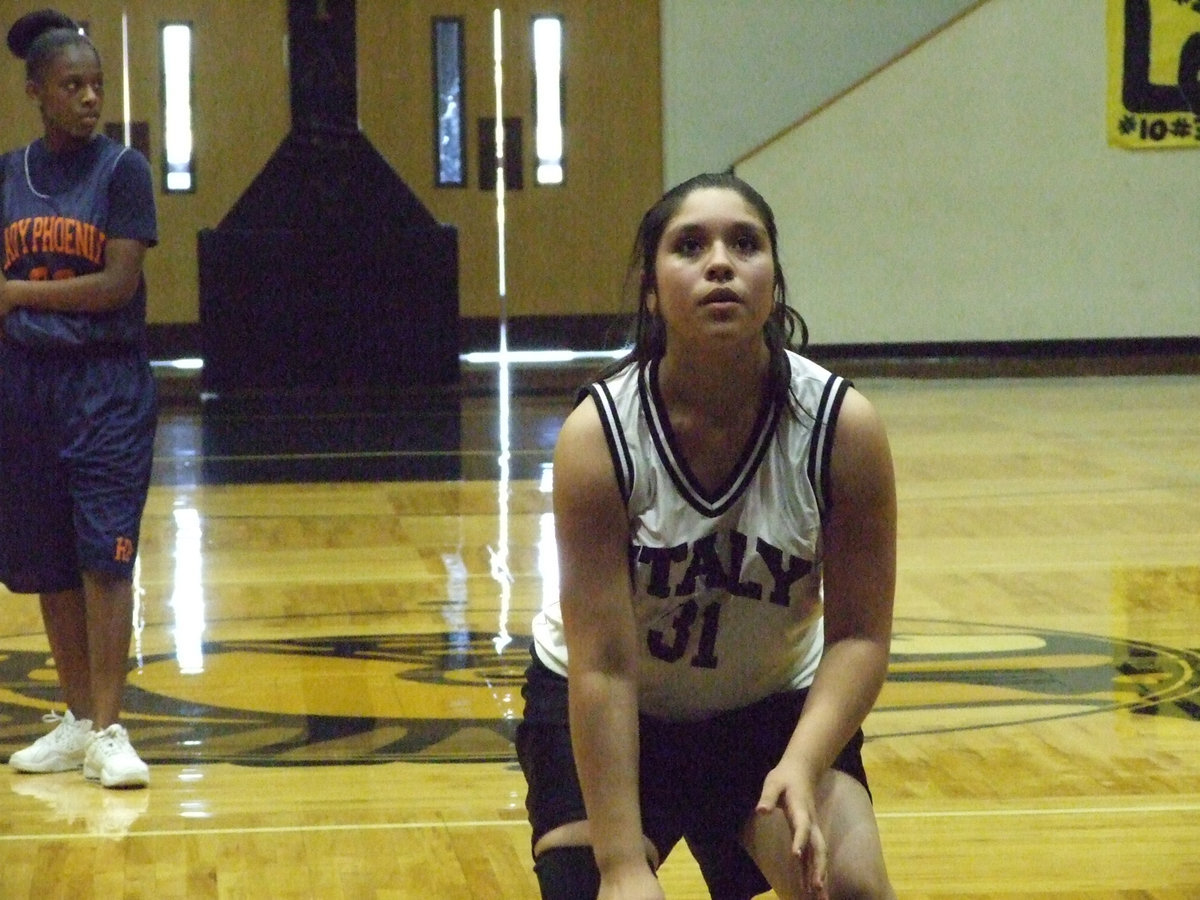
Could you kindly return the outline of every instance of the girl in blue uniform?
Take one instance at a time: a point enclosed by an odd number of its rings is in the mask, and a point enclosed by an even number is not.
[[[68,16],[45,10],[21,17],[8,31],[8,48],[26,63],[26,93],[40,110],[44,136],[3,156],[0,165],[4,257],[0,301],[0,580],[14,593],[37,593],[66,711],[45,717],[57,727],[9,760],[22,773],[78,770],[107,787],[147,786],[150,775],[119,721],[133,622],[133,570],[150,475],[156,415],[155,391],[146,351],[144,255],[158,240],[152,181],[146,158],[96,132],[104,103],[103,71],[97,49]]]
[[[533,620],[534,658],[528,672],[516,749],[526,777],[536,870],[544,899],[663,900],[654,871],[679,840],[686,840],[716,900],[747,900],[772,888],[780,898],[893,898],[861,757],[862,723],[881,689],[887,669],[893,607],[896,524],[894,476],[884,428],[870,403],[848,383],[798,354],[804,324],[787,305],[773,214],[759,193],[731,174],[700,175],[668,192],[641,220],[631,272],[639,301],[634,349],[592,385],[564,423],[554,455],[554,508],[561,591]]]

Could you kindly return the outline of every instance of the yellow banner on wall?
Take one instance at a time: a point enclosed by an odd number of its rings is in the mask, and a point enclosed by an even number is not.
[[[1147,148],[1200,147],[1200,0],[1108,0],[1107,20],[1109,75],[1107,130],[1110,145],[1138,149]]]

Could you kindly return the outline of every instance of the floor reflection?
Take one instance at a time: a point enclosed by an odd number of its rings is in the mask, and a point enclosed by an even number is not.
[[[83,833],[95,836],[118,839],[126,835],[136,820],[149,809],[150,792],[144,790],[130,791],[107,790],[92,782],[83,779],[77,771],[52,774],[43,774],[14,777],[11,782],[13,794],[35,799],[44,805],[48,822],[81,829]]]
[[[559,426],[573,400],[573,392],[598,365],[591,361],[572,364],[509,366],[505,364],[485,365],[465,374],[460,384],[448,387],[402,390],[387,394],[326,394],[223,397],[201,397],[197,381],[175,376],[160,412],[153,478],[156,485],[180,485],[340,481],[416,481],[537,479],[550,458]]]

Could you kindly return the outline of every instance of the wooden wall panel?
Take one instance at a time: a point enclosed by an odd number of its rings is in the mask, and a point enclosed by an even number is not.
[[[503,115],[522,119],[524,188],[506,193],[507,306],[510,316],[614,313],[628,247],[640,213],[661,192],[661,126],[657,0],[617,0],[603,5],[580,0],[539,3],[521,1],[502,7]],[[451,7],[432,0],[401,4],[359,2],[360,116],[364,130],[440,220],[457,225],[460,236],[460,307],[463,317],[490,317],[499,312],[496,209],[494,193],[479,189],[478,119],[495,115],[492,3],[476,0]],[[433,188],[430,19],[437,14],[464,18],[467,65],[465,92],[468,187]],[[534,185],[533,92],[530,31],[533,15],[562,15],[565,34],[566,183],[560,187]]]
[[[286,8],[284,0],[257,0],[252,15],[230,13],[230,4],[214,0],[98,0],[82,11],[62,4],[63,11],[89,22],[89,32],[101,53],[105,71],[106,93],[103,121],[114,122],[123,120],[123,96],[121,11],[127,11],[129,25],[130,119],[150,124],[150,163],[156,181],[160,244],[147,255],[148,315],[152,323],[198,323],[197,231],[217,224],[285,136],[289,123],[285,42]],[[166,195],[162,190],[163,151],[162,74],[159,53],[159,27],[168,21],[187,21],[195,25],[193,55],[195,85],[193,105],[197,187],[195,193]],[[40,118],[22,91],[24,75],[19,61],[6,52],[0,96],[4,149],[20,145],[41,133]],[[13,21],[29,9],[29,3],[0,0],[0,24],[6,32]]]
[[[661,121],[659,75],[659,12],[657,0],[558,0],[548,4],[522,0],[503,6],[504,115],[522,118],[525,188],[507,194],[507,312],[516,317],[615,313],[623,268],[638,215],[661,191]],[[107,85],[105,122],[122,118],[121,9],[129,14],[132,119],[149,122],[152,168],[159,183],[163,164],[159,26],[166,21],[191,21],[194,26],[196,192],[159,196],[160,245],[148,255],[149,317],[154,325],[198,323],[196,236],[200,229],[216,226],[282,140],[290,125],[286,53],[286,0],[263,0],[244,7],[215,0],[95,0],[86,11],[93,37],[103,55]],[[494,116],[492,2],[358,0],[359,121],[370,140],[439,220],[458,227],[460,244],[460,312],[463,317],[495,317],[499,311],[495,194],[478,188],[478,118]],[[432,133],[431,19],[436,15],[462,15],[466,24],[466,103],[468,187],[434,188]],[[535,14],[561,14],[565,22],[566,184],[556,187],[534,187],[530,21]],[[22,144],[40,132],[39,118],[24,94],[21,63],[5,53],[0,105],[4,149]],[[5,29],[30,6],[21,0],[0,0],[0,21]]]

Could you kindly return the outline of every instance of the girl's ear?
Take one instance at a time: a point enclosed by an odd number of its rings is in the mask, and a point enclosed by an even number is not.
[[[32,100],[40,102],[39,91],[39,86],[34,80],[30,79],[25,82],[25,94]]]

